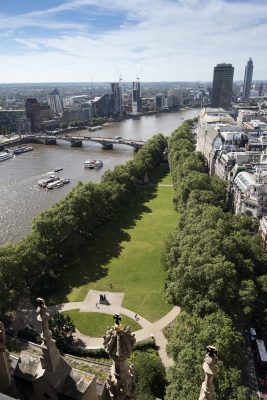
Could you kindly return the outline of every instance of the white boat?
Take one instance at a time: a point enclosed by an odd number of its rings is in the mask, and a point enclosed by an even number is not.
[[[103,161],[101,160],[96,160],[94,167],[96,169],[102,168],[103,164]]]
[[[34,150],[33,149],[33,147],[29,146],[20,146],[16,147],[13,151],[13,153],[16,155],[26,152]]]
[[[64,184],[62,179],[58,179],[54,181],[47,184],[46,187],[46,188],[50,190],[56,188],[62,187]]]
[[[102,128],[102,126],[92,126],[94,127],[89,127],[88,131],[89,130],[91,132],[98,131],[96,130],[101,130]]]
[[[38,185],[42,187],[46,187],[47,185],[48,184],[55,181],[56,179],[55,175],[50,175],[48,178],[42,179],[38,181]]]
[[[13,154],[9,152],[1,152],[0,155],[0,161],[3,161],[9,159],[13,157]]]
[[[86,160],[84,163],[84,168],[94,169],[98,169],[102,167],[103,165],[103,161],[101,160]]]

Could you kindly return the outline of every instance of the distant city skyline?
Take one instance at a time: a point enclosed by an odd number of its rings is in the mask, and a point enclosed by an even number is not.
[[[95,0],[24,0],[14,0],[0,3],[1,24],[0,29],[0,83],[33,82],[83,82],[118,81],[121,76],[124,81],[132,82],[137,77],[144,81],[212,81],[213,67],[220,63],[231,63],[235,69],[234,81],[242,81],[247,60],[251,57],[254,63],[253,80],[267,80],[267,71],[265,61],[265,40],[267,32],[267,2],[263,0],[185,0],[148,0],[144,2],[140,0],[105,0],[100,4]]]

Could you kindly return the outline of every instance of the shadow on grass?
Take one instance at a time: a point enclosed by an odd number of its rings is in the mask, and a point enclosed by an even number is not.
[[[120,215],[108,222],[107,225],[103,225],[102,229],[96,233],[95,237],[88,242],[88,247],[81,250],[69,261],[65,273],[52,281],[50,280],[48,285],[39,291],[39,295],[43,296],[47,299],[47,303],[51,305],[63,303],[68,301],[67,296],[74,287],[79,287],[90,282],[95,282],[105,276],[107,272],[106,266],[111,259],[119,257],[122,250],[121,243],[130,240],[130,236],[124,231],[135,226],[137,221],[141,219],[143,215],[152,211],[143,204],[156,197],[157,187],[158,183],[165,177],[168,172],[163,168],[157,167],[149,176],[150,180],[149,184],[140,187],[140,191],[134,196],[128,205],[123,205]]]

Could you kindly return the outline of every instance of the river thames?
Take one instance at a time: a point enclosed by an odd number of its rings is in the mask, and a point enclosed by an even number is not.
[[[71,148],[69,143],[59,141],[58,145],[47,146],[34,144],[33,151],[21,154],[0,163],[0,243],[15,242],[21,239],[31,230],[32,218],[64,197],[79,181],[86,182],[90,181],[99,182],[104,172],[108,169],[113,169],[116,165],[124,163],[133,158],[134,153],[132,147],[118,144],[114,146],[113,150],[102,150],[101,145],[90,142],[84,143],[83,148]],[[127,139],[140,140],[147,140],[156,133],[161,133],[167,136],[187,119],[196,117],[199,113],[200,109],[190,109],[171,113],[165,113],[148,116],[143,116],[138,119],[129,119],[104,125],[102,130],[88,134],[88,130],[83,130],[73,133],[76,135],[111,137],[120,136]],[[37,181],[50,175],[57,166],[64,169],[57,175],[70,178],[70,183],[60,188],[49,191],[38,187]],[[92,170],[84,169],[84,163],[85,159],[101,159],[103,163],[103,168],[99,170]]]

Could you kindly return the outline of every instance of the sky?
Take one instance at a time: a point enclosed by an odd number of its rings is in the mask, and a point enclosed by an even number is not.
[[[121,78],[125,81],[133,81],[138,77],[142,81],[211,81],[213,76],[213,67],[218,63],[231,63],[235,67],[234,80],[243,80],[246,61],[251,57],[254,63],[254,80],[267,80],[267,0],[35,0],[0,0],[0,83],[27,82],[82,82],[117,81]]]

